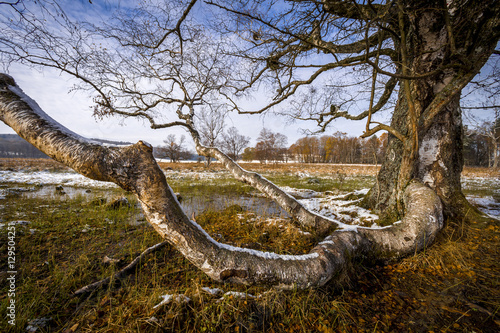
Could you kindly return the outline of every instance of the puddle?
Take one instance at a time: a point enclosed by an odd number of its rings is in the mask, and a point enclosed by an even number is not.
[[[285,218],[289,216],[285,211],[274,202],[266,198],[246,196],[212,194],[210,197],[202,196],[183,197],[181,201],[181,206],[190,218],[193,213],[197,215],[206,210],[212,210],[219,211],[231,206],[236,205],[240,206],[244,209],[263,216],[281,217]],[[109,200],[125,193],[121,189],[98,188],[87,188],[67,186],[59,187],[55,185],[44,185],[42,186],[18,187],[10,187],[2,186],[0,195],[0,199],[5,199],[5,196],[13,195],[21,198],[38,199],[52,199],[67,200],[81,197],[88,201],[98,198],[107,198]]]
[[[198,214],[208,209],[217,211],[222,210],[233,205],[241,206],[244,209],[256,213],[257,215],[268,216],[281,217],[285,218],[289,216],[284,210],[271,200],[260,197],[221,195],[213,195],[210,197],[197,196],[184,199],[180,202],[182,207],[188,216],[191,216],[193,213]]]
[[[58,198],[62,200],[73,199],[80,196],[85,197],[89,199],[93,199],[97,196],[110,197],[117,196],[117,191],[111,191],[107,189],[93,189],[74,187],[66,186],[59,190],[53,185],[48,185],[41,187],[37,187],[29,191],[23,193],[23,197],[28,198],[52,198],[50,199]]]

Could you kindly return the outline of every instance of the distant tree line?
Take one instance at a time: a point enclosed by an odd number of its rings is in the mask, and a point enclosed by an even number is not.
[[[308,136],[301,138],[289,147],[286,146],[287,139],[284,135],[263,129],[260,134],[256,146],[246,148],[241,156],[245,160],[258,160],[263,163],[266,162],[278,162],[295,161],[305,163],[333,163],[356,164],[362,163],[373,164],[379,164],[384,154],[387,140],[387,135],[385,134],[378,138],[374,136],[369,139],[363,139],[355,137],[350,137],[345,133],[338,132],[332,135],[325,135],[320,137],[312,136]]]
[[[248,145],[250,138],[240,134],[236,127],[231,127],[225,131],[223,127],[208,127],[204,130],[200,131],[204,144],[213,147],[217,147],[234,160],[238,160],[244,148]],[[155,147],[153,153],[156,158],[164,158],[168,159],[172,162],[178,162],[182,160],[205,159],[207,166],[210,165],[211,158],[202,157],[191,151],[185,146],[185,136],[182,135],[178,141],[175,134],[170,134],[161,146]],[[220,125],[220,123],[212,122],[215,124]]]
[[[40,151],[31,144],[26,141],[20,137],[16,134],[0,134],[0,158],[48,158],[48,156]]]
[[[294,144],[289,149],[290,156],[296,161],[308,163],[326,163],[349,164],[377,164],[381,162],[384,155],[387,142],[387,134],[384,134],[379,137],[373,136],[368,139],[347,136],[347,133],[337,132],[332,135],[327,135],[319,137],[305,137],[300,139]]]
[[[500,111],[497,111],[494,121],[485,121],[471,129],[465,126],[464,141],[464,159],[465,165],[497,168],[500,167]]]
[[[337,132],[332,135],[316,136],[308,136],[301,138],[288,147],[286,136],[264,128],[260,131],[255,147],[248,147],[250,138],[240,134],[235,126],[224,131],[224,120],[206,116],[202,123],[202,132],[205,144],[218,147],[235,160],[242,159],[247,162],[257,160],[263,163],[274,163],[292,161],[307,163],[366,164],[380,164],[384,156],[387,143],[387,133],[383,134],[379,137],[373,136],[367,139],[349,136],[345,133]],[[465,165],[496,168],[500,167],[500,117],[496,116],[494,121],[485,121],[471,128],[466,127],[464,133],[464,149],[463,153]],[[49,158],[42,152],[16,134],[0,134],[0,158]],[[196,159],[198,155],[187,148],[184,135],[178,140],[174,134],[170,134],[164,141],[165,145],[153,148],[155,157],[168,159],[172,162]],[[102,142],[121,145],[130,143],[93,139]]]
[[[178,141],[175,134],[168,135],[166,140],[164,140],[165,145],[154,147],[153,153],[156,158],[163,158],[170,159],[171,162],[178,162],[182,160],[190,160],[194,154],[185,147],[185,137],[183,134]]]
[[[245,161],[251,161],[258,160],[262,163],[273,162],[287,162],[289,159],[289,154],[287,146],[287,142],[288,140],[286,136],[280,133],[276,133],[264,127],[260,132],[255,147],[249,147],[245,148],[242,154],[242,159]]]
[[[387,133],[383,134],[379,137],[373,136],[367,139],[349,136],[345,133],[337,132],[332,135],[316,136],[307,136],[300,139],[287,148],[287,138],[282,134],[273,132],[264,128],[260,133],[255,147],[246,147],[241,156],[244,161],[259,161],[263,163],[271,162],[275,163],[280,162],[294,161],[304,163],[365,164],[380,164],[384,157],[387,144]],[[465,165],[497,168],[500,167],[500,119],[496,117],[495,121],[485,122],[473,129],[466,130],[464,134],[464,159]]]

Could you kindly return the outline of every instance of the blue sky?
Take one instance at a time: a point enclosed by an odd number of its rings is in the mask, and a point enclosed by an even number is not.
[[[157,130],[150,129],[149,124],[139,119],[125,119],[114,117],[97,120],[92,117],[92,97],[89,93],[82,91],[72,91],[72,87],[77,83],[76,79],[57,70],[47,68],[40,70],[17,64],[13,64],[8,71],[22,89],[41,106],[43,110],[57,121],[71,130],[85,137],[132,142],[143,140],[155,145],[161,145],[168,134],[174,133],[179,136],[187,133],[181,128],[172,128]],[[227,127],[234,126],[244,135],[249,136],[252,140],[250,145],[255,145],[255,140],[263,127],[284,134],[288,137],[288,145],[304,136],[303,129],[315,130],[314,124],[301,122],[289,123],[286,118],[270,114],[262,116],[258,115],[240,115],[232,113],[227,121]],[[84,0],[68,0],[61,2],[69,15],[90,20],[101,20],[107,16],[111,9],[118,6],[122,9],[126,9],[128,5],[138,2],[130,0],[117,0],[95,1],[91,4]],[[325,134],[332,134],[337,131],[345,132],[352,136],[358,136],[362,134],[365,124],[363,120],[355,122],[339,119],[329,127]],[[255,106],[261,104],[264,97],[257,94],[242,103],[244,109],[255,109]],[[0,122],[0,133],[14,133],[9,127]],[[364,103],[360,100],[360,109],[364,108]],[[0,11],[4,8],[0,6]]]
[[[76,80],[56,70],[46,68],[41,71],[20,65],[13,65],[9,70],[9,75],[13,76],[20,88],[40,105],[45,112],[61,124],[73,131],[85,137],[131,142],[143,140],[155,145],[161,145],[168,134],[174,133],[178,136],[185,134],[188,139],[190,137],[182,128],[173,128],[154,130],[149,128],[149,123],[139,119],[123,119],[116,117],[106,118],[102,120],[95,119],[92,115],[92,98],[86,92],[78,91],[70,91]],[[289,145],[304,136],[302,129],[314,129],[314,126],[305,126],[306,124],[297,122],[290,124],[286,118],[273,115],[240,115],[232,113],[227,122],[228,127],[233,126],[237,127],[240,133],[252,138],[250,145],[254,145],[261,129],[265,127],[275,132],[279,132],[287,136]],[[364,127],[364,122],[339,121],[324,134],[331,134],[336,131],[347,132],[352,135],[360,135]],[[12,129],[0,121],[0,133],[15,133]],[[250,99],[248,103],[249,108],[253,103]]]
[[[8,74],[13,76],[20,88],[40,105],[43,110],[57,121],[71,130],[85,137],[132,142],[143,140],[155,145],[161,145],[168,134],[174,133],[179,136],[187,133],[181,128],[172,128],[157,130],[150,129],[148,123],[139,119],[125,119],[114,117],[97,120],[92,117],[92,97],[89,93],[82,91],[75,91],[71,89],[78,81],[66,74],[52,68],[35,69],[18,64],[13,64],[8,69]],[[250,144],[254,145],[260,130],[264,127],[286,135],[290,145],[304,135],[303,129],[315,130],[314,124],[298,123],[289,123],[286,118],[270,114],[262,115],[239,115],[231,112],[227,121],[227,127],[234,126],[244,135],[249,136],[252,140]],[[99,21],[106,17],[112,8],[126,9],[128,5],[136,2],[127,0],[105,1],[94,1],[92,5],[83,0],[73,1],[60,2],[69,16],[73,16],[91,21]],[[362,122],[355,123],[346,121],[338,121],[326,134],[330,134],[339,130],[354,135],[360,135],[364,126]],[[246,100],[241,101],[245,109],[252,109],[263,101],[263,97],[257,94]],[[0,122],[0,133],[14,133],[9,127]]]

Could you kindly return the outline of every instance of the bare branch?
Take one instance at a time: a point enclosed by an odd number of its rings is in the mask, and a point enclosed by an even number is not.
[[[295,117],[296,119],[301,120],[312,120],[317,122],[320,127],[315,133],[320,133],[325,131],[329,124],[331,124],[335,119],[342,118],[350,120],[361,120],[367,118],[370,114],[370,109],[364,111],[356,115],[352,115],[347,111],[340,111],[341,106],[335,105],[331,105],[328,111],[324,112],[319,112],[314,115],[310,117]],[[371,113],[372,115],[383,109],[391,97],[394,90],[398,81],[396,78],[390,78],[385,84],[384,91],[380,97],[375,105],[371,108]]]
[[[160,249],[170,243],[168,241],[164,241],[154,245],[150,247],[145,250],[131,262],[126,266],[112,275],[112,277],[108,277],[85,286],[77,290],[73,294],[73,296],[77,296],[86,293],[91,292],[99,288],[107,286],[111,281],[116,280],[122,279],[127,275],[132,273],[134,268],[143,261],[144,257],[151,253]]]
[[[299,87],[311,84],[322,74],[330,70],[335,68],[348,67],[363,64],[366,57],[365,55],[359,55],[361,56],[349,57],[337,62],[323,65],[306,80],[293,80],[281,88],[274,100],[274,101],[268,104],[264,107],[255,111],[247,111],[241,110],[235,102],[229,96],[225,95],[233,104],[234,108],[241,114],[257,114],[262,113],[268,110],[286,100],[291,96],[294,95]],[[373,51],[367,56],[374,56],[377,51]],[[384,50],[381,50],[381,54],[384,54]],[[253,85],[253,82],[249,84],[249,86]]]
[[[456,76],[451,80],[425,109],[422,113],[419,120],[419,125],[424,131],[428,129],[432,124],[435,118],[448,104],[454,97],[458,93],[466,86],[475,75],[475,72],[471,72],[465,73]]]
[[[169,35],[173,33],[177,33],[181,41],[182,41],[182,37],[180,28],[182,24],[187,17],[190,12],[195,4],[196,4],[197,0],[191,0],[190,4],[187,7],[180,18],[179,18],[175,27],[164,34],[164,36],[159,40],[157,44],[151,47],[155,49],[161,46]]]
[[[471,107],[461,106],[461,109],[469,109],[473,110],[478,109],[500,109],[500,105],[489,105],[485,106],[473,106]]]
[[[361,136],[362,138],[366,138],[380,131],[384,130],[395,136],[397,138],[402,142],[406,142],[406,137],[394,128],[390,126],[381,123],[375,122],[371,122],[377,124],[377,126],[372,129],[365,131]]]
[[[312,50],[314,48],[333,54],[343,54],[358,53],[364,51],[366,44],[372,46],[377,45],[379,40],[389,38],[389,34],[384,31],[381,31],[370,36],[364,40],[357,41],[352,43],[339,44],[335,44],[332,42],[325,42],[321,36],[320,29],[314,29],[309,33],[293,33],[289,30],[282,29],[255,15],[246,12],[240,11],[209,1],[208,4],[213,5],[234,14],[245,17],[260,23],[276,31],[285,36],[290,36],[292,39],[285,44],[291,44],[295,42],[301,42],[298,44],[289,45],[288,48],[282,48],[282,51],[274,52],[273,55],[279,59],[282,56],[291,52],[303,52]],[[265,43],[274,42],[277,40],[273,38]]]

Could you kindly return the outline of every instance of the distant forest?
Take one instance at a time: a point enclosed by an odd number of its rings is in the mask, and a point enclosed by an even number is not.
[[[49,158],[48,156],[26,141],[16,134],[0,134],[0,158]],[[119,142],[106,140],[96,139],[91,139],[99,142],[107,144],[120,145],[129,145],[129,142]]]
[[[49,158],[49,157],[32,145],[20,137],[16,134],[0,134],[0,157],[3,158]]]
[[[378,138],[362,139],[348,136],[344,133],[338,132],[330,136],[316,137],[303,137],[287,148],[285,136],[282,143],[277,146],[278,140],[271,134],[271,139],[260,136],[256,147],[247,147],[241,155],[242,160],[253,160],[283,162],[294,161],[306,163],[368,163],[379,164],[384,157],[387,135],[385,134]],[[476,131],[466,131],[464,138],[464,148],[463,153],[465,166],[499,167],[499,155],[500,145],[498,133],[492,138]],[[0,158],[50,158],[16,134],[0,134]],[[196,159],[196,154],[188,151],[182,146],[183,140],[179,143],[159,147],[155,147],[154,154],[156,158],[169,158],[174,161]],[[105,144],[116,145],[128,145],[132,143],[97,139],[91,139]],[[183,158],[173,159],[174,153]],[[275,136],[280,134],[269,132]],[[169,148],[174,152],[169,152]]]

